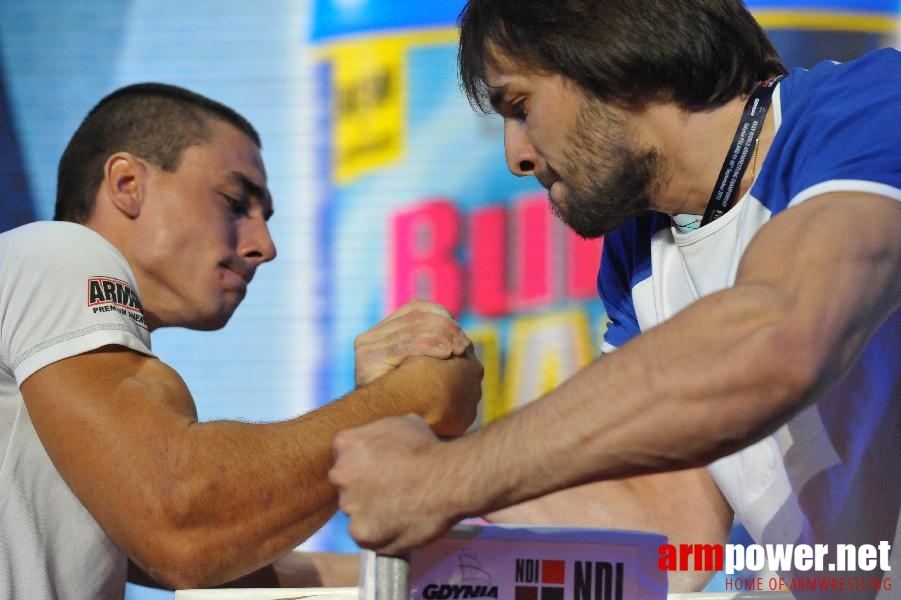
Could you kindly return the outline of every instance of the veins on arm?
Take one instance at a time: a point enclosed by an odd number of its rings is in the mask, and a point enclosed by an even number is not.
[[[842,193],[815,198],[781,213],[759,231],[744,254],[735,286],[700,299],[663,324],[646,331],[611,354],[587,366],[547,396],[455,443],[446,452],[462,456],[452,468],[472,488],[486,491],[475,503],[462,497],[469,488],[445,491],[469,512],[480,514],[574,485],[702,466],[747,446],[769,434],[815,400],[846,371],[874,332],[901,304],[901,203],[884,197]],[[693,374],[675,386],[671,384],[686,373]],[[846,226],[850,219],[858,225],[850,232]]]

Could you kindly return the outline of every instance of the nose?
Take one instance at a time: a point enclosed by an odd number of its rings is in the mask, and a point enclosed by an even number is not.
[[[254,264],[258,265],[272,260],[276,257],[277,251],[269,230],[268,224],[265,219],[261,218],[247,219],[244,224],[244,230],[242,233],[242,243],[239,249],[239,254],[243,257],[251,260]]]
[[[533,175],[535,167],[537,153],[528,138],[524,122],[513,119],[506,119],[504,125],[504,135],[505,157],[509,169],[514,175],[521,176]]]

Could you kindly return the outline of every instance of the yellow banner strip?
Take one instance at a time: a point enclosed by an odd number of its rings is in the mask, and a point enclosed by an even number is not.
[[[334,38],[325,43],[319,45],[315,48],[314,55],[320,59],[328,58],[333,50],[351,44],[355,45],[376,40],[384,42],[391,41],[403,42],[409,45],[427,45],[456,44],[459,38],[459,32],[456,27],[439,27],[441,28],[400,30],[385,30],[360,33]]]
[[[891,34],[899,31],[899,23],[901,19],[898,15],[884,14],[885,15],[834,11],[786,10],[762,10],[753,12],[758,22],[766,29],[787,29],[854,32],[884,34]]]

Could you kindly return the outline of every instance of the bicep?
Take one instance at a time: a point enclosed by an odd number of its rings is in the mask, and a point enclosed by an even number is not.
[[[178,446],[168,443],[197,419],[193,402],[183,382],[173,370],[156,359],[120,347],[108,346],[95,351],[71,357],[51,364],[34,373],[22,383],[21,389],[28,412],[40,439],[56,468],[79,499],[111,536],[127,530],[129,515],[136,510],[153,510],[142,505],[150,495],[143,492],[147,483],[164,474],[159,472],[160,465],[171,461],[170,449]]]
[[[811,199],[780,214],[760,230],[745,252],[737,274],[736,287],[764,295],[780,308],[784,317],[781,324],[787,331],[788,350],[797,349],[797,358],[806,357],[815,372],[842,372],[878,327],[901,303],[901,203],[886,197],[857,193],[834,193]]]

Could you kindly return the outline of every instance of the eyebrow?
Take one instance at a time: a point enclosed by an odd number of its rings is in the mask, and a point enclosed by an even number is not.
[[[264,219],[269,220],[275,212],[272,206],[272,199],[268,190],[254,182],[244,174],[238,171],[231,171],[230,173],[232,180],[242,187],[245,193],[253,197],[259,198],[263,204],[269,205],[263,211]]]
[[[489,87],[490,91],[488,95],[489,102],[492,108],[496,113],[501,114],[502,105],[504,104],[504,99],[506,95],[507,88],[506,84],[498,87]]]

